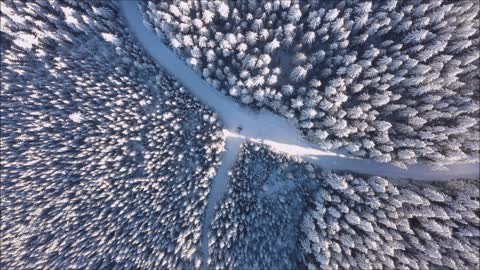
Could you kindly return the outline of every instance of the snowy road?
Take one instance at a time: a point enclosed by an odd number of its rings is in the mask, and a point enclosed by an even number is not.
[[[238,137],[227,137],[225,144],[225,150],[222,155],[222,162],[213,181],[213,182],[208,199],[205,220],[202,225],[201,234],[201,246],[204,247],[202,262],[202,269],[206,269],[206,263],[209,257],[208,250],[208,238],[209,226],[211,225],[214,215],[216,206],[226,192],[228,187],[228,175],[229,169],[233,167],[242,144],[244,140]]]
[[[202,229],[202,242],[204,253],[203,268],[208,257],[208,229],[214,213],[214,208],[223,195],[227,188],[228,170],[233,165],[241,143],[245,139],[269,145],[275,151],[299,156],[321,168],[339,170],[344,170],[364,174],[375,175],[400,179],[410,178],[417,180],[431,181],[448,180],[459,178],[479,179],[479,163],[463,163],[446,166],[447,170],[436,170],[430,166],[423,164],[410,165],[406,171],[389,164],[381,163],[371,160],[350,157],[333,152],[325,151],[304,139],[297,131],[294,125],[285,119],[267,111],[258,113],[241,106],[233,100],[212,87],[162,42],[162,40],[144,26],[142,16],[135,1],[122,1],[120,5],[123,13],[131,30],[145,49],[158,64],[190,90],[192,94],[215,111],[221,120],[225,128],[224,133],[227,138],[226,149],[222,159],[222,163],[213,182],[212,191],[208,199],[206,217]],[[238,126],[242,126],[241,135],[236,130]]]
[[[420,164],[410,165],[406,170],[384,163],[342,155],[334,152],[321,150],[318,146],[307,141],[298,132],[294,125],[283,118],[268,111],[258,113],[241,106],[232,99],[224,95],[219,91],[213,88],[162,42],[162,40],[144,26],[142,16],[135,1],[122,1],[121,6],[131,29],[147,52],[169,73],[189,89],[192,94],[215,111],[221,120],[226,130],[226,136],[241,137],[270,145],[275,151],[303,157],[322,168],[352,171],[358,173],[398,178],[410,178],[418,180],[448,180],[460,177],[474,179],[479,179],[479,163],[461,163],[446,166],[447,170],[437,170],[426,164]],[[241,134],[237,134],[236,127],[242,126]]]

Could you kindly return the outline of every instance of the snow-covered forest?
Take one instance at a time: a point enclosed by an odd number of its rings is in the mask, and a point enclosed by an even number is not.
[[[431,182],[419,184],[415,182],[408,183],[389,179],[321,170],[316,169],[311,165],[300,160],[269,151],[265,146],[248,143],[243,148],[236,165],[232,171],[229,191],[219,206],[209,239],[212,252],[209,265],[213,269],[477,269],[480,265],[478,255],[480,231],[480,196],[477,182],[469,180],[459,180],[448,183]]]
[[[308,201],[309,206],[304,214],[301,226],[302,235],[298,238],[301,250],[300,265],[309,269],[476,269],[480,267],[478,252],[480,248],[480,220],[478,215],[480,208],[478,182],[457,180],[447,184],[443,183],[397,185],[393,179],[388,179],[324,171],[316,174],[321,188]]]
[[[154,64],[135,43],[119,18],[118,9],[107,1],[34,1],[2,1],[1,34],[1,229],[1,269],[141,269],[192,268],[200,262],[199,244],[201,223],[212,178],[215,174],[223,147],[223,136],[215,114],[194,99]]]
[[[306,201],[313,193],[317,183],[309,180],[305,165],[285,156],[272,153],[266,148],[256,144],[248,143],[243,146],[236,164],[231,173],[229,189],[223,200],[217,207],[216,214],[209,237],[209,248],[211,252],[209,267],[213,269],[297,269],[295,258],[297,247],[296,240],[299,234],[299,226],[302,220],[302,212],[298,210],[306,207]]]
[[[478,173],[480,144],[479,120],[479,4],[477,0],[333,1],[270,0],[172,0],[152,1],[0,0],[0,53],[1,59],[0,126],[0,269],[446,269],[478,269],[480,265],[480,177]],[[164,63],[173,59],[184,66],[174,70]],[[449,168],[465,168],[466,172],[455,172]]]
[[[401,1],[297,1],[293,0],[271,1],[214,1],[180,0],[157,1],[140,0],[147,24],[213,86],[253,108],[267,108],[295,122],[303,134],[326,149],[343,149],[355,155],[403,166],[407,163],[428,162],[439,165],[478,159],[479,147],[478,117],[479,83],[479,40],[478,1],[417,0]]]

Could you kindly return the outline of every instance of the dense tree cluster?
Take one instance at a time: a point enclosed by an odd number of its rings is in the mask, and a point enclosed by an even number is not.
[[[480,247],[479,214],[480,208],[478,182],[456,181],[449,184],[415,184],[399,185],[379,177],[370,177],[347,174],[341,174],[324,171],[317,174],[321,186],[309,203],[309,209],[305,212],[301,226],[302,233],[299,242],[302,253],[300,261],[304,268],[309,269],[478,269],[480,265],[478,253]]]
[[[431,182],[419,183],[316,169],[308,163],[273,152],[263,146],[246,143],[230,176],[228,193],[218,207],[209,238],[210,259],[209,267],[213,269],[477,269],[479,265],[478,250],[480,246],[480,197],[477,180],[458,180],[447,183]]]
[[[136,45],[120,20],[120,15],[110,1],[18,1],[2,0],[1,5],[1,186],[0,269],[155,269],[192,268],[200,266],[200,230],[210,183],[219,163],[219,154],[224,149],[221,129],[215,115],[185,92],[179,85],[157,68]]]
[[[208,265],[212,269],[297,269],[295,257],[297,253],[296,242],[302,217],[302,210],[305,206],[305,201],[315,189],[310,186],[315,183],[309,180],[303,163],[294,161],[286,157],[272,153],[267,148],[251,143],[247,143],[242,146],[242,151],[233,170],[230,172],[229,189],[222,202],[217,206],[216,214],[209,237],[210,260]]]
[[[478,18],[479,4],[476,0],[453,1],[449,0],[366,1],[360,0],[326,1],[315,0],[311,1],[286,0],[264,1],[233,0],[219,1],[181,0],[155,1],[141,0],[140,4],[148,25],[214,86],[244,103],[257,108],[267,108],[294,121],[307,137],[328,149],[344,148],[355,155],[402,166],[419,160],[439,165],[462,161],[478,159],[479,145],[478,101],[479,97],[479,22]]]
[[[198,269],[201,263],[200,234],[208,192],[223,149],[223,136],[216,116],[158,68],[137,45],[126,30],[114,2],[104,1],[45,0],[29,1],[1,0],[0,13],[1,94],[0,269]],[[267,107],[297,122],[307,136],[327,148],[344,147],[354,154],[401,165],[418,159],[440,164],[478,158],[478,62],[478,4],[474,1],[364,1],[232,1],[171,0],[158,3],[140,2],[152,27],[213,84],[251,107]],[[321,171],[300,160],[271,152],[268,148],[247,141],[231,174],[229,190],[218,206],[209,237],[209,268],[218,269],[475,269],[479,267],[480,230],[480,197],[478,188],[468,181],[416,184],[338,172]]]

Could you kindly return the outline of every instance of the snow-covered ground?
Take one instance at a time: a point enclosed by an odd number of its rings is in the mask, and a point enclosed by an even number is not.
[[[301,157],[324,169],[345,170],[357,173],[388,177],[397,179],[408,178],[416,180],[435,181],[462,178],[479,179],[479,163],[462,163],[449,165],[442,171],[425,164],[419,164],[411,165],[405,170],[399,168],[389,164],[346,156],[335,152],[321,150],[318,146],[305,140],[298,132],[294,125],[283,118],[267,111],[255,112],[239,105],[233,100],[212,87],[165,45],[159,37],[145,27],[142,16],[135,1],[122,1],[120,6],[130,28],[140,43],[156,62],[178,80],[195,96],[202,102],[212,108],[220,118],[225,128],[224,132],[227,139],[225,152],[223,156],[222,163],[212,185],[212,190],[207,203],[207,210],[205,222],[202,232],[202,243],[204,250],[204,267],[208,256],[208,228],[216,205],[226,191],[229,168],[233,165],[241,143],[244,139],[262,143],[271,146],[273,150]],[[242,130],[238,132],[237,128],[241,126]]]
[[[479,179],[479,163],[462,163],[446,166],[446,169],[439,170],[427,165],[418,163],[410,165],[407,170],[402,169],[393,165],[384,163],[380,163],[373,160],[350,157],[332,152],[328,152],[317,149],[315,145],[304,141],[300,144],[290,143],[286,143],[279,141],[248,136],[232,132],[228,130],[223,130],[227,137],[238,137],[251,140],[251,141],[268,145],[275,151],[292,155],[300,156],[305,160],[321,168],[333,170],[349,171],[355,173],[380,176],[395,179],[409,179],[423,181],[445,181],[463,178],[466,179]]]
[[[243,139],[238,137],[227,137],[225,144],[225,151],[222,155],[222,162],[213,180],[213,183],[208,198],[204,221],[202,225],[201,236],[201,244],[203,248],[202,269],[206,269],[209,256],[208,251],[208,236],[209,228],[212,223],[215,211],[215,207],[223,197],[227,190],[228,186],[228,174],[230,169],[233,168],[237,156],[240,150]]]

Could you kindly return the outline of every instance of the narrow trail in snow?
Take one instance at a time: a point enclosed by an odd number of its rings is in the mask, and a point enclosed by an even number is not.
[[[201,230],[201,245],[203,248],[202,264],[201,269],[208,269],[208,264],[207,264],[209,256],[208,239],[209,230],[213,220],[216,206],[226,192],[228,187],[228,172],[234,165],[244,139],[237,137],[227,137],[225,143],[225,150],[222,154],[222,162],[213,181],[213,183],[208,198],[204,221]]]
[[[411,179],[423,181],[446,181],[459,178],[479,179],[479,163],[462,163],[447,165],[445,170],[437,170],[427,164],[417,164],[411,165],[405,170],[389,164],[347,156],[330,151],[324,151],[314,144],[309,142],[300,135],[294,125],[283,118],[268,111],[255,112],[239,105],[235,100],[226,96],[211,86],[164,44],[160,38],[143,24],[143,18],[136,1],[120,1],[121,12],[125,17],[129,27],[140,43],[151,57],[171,75],[179,81],[197,98],[216,112],[225,127],[226,145],[222,158],[222,163],[213,181],[212,189],[207,202],[206,217],[202,226],[201,239],[203,254],[202,269],[206,269],[208,257],[208,233],[214,213],[215,207],[226,191],[228,186],[228,171],[234,163],[242,141],[247,140],[268,145],[275,151],[298,156],[324,169],[342,170],[361,174],[374,175],[399,179]],[[243,127],[240,135],[236,130],[239,126]]]

